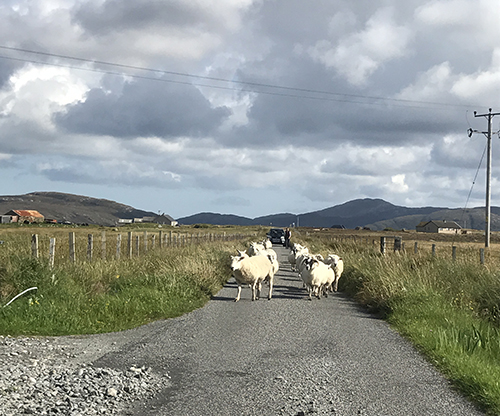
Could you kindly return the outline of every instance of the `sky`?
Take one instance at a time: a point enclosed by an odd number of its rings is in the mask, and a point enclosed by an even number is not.
[[[286,212],[298,214],[319,210],[360,198],[380,198],[396,205],[465,208],[485,205],[487,112],[500,113],[500,1],[496,0],[133,0],[1,0],[0,13],[0,195],[17,195],[31,192],[54,191],[107,199],[148,211],[166,213],[177,219],[205,211],[253,217]],[[500,115],[492,116],[492,205],[500,205]]]

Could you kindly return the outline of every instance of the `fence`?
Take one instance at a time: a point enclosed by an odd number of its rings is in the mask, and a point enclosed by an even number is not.
[[[401,236],[381,236],[379,239],[352,235],[350,236],[332,237],[333,240],[345,242],[345,241],[349,241],[356,245],[364,244],[368,244],[375,247],[379,244],[379,252],[384,255],[389,253],[389,251],[396,253],[409,253],[406,249],[406,244]],[[470,260],[471,248],[460,247],[454,244],[450,247],[449,245],[443,244],[439,248],[441,255],[450,256],[453,261],[457,261],[460,252],[465,253]],[[479,263],[484,265],[486,261],[487,255],[492,253],[485,251],[485,248],[478,248],[476,252]],[[412,254],[417,255],[422,254],[422,246],[425,246],[414,240]],[[437,257],[438,245],[435,243],[430,243],[430,253],[432,257]],[[443,254],[443,250],[448,250],[448,254]],[[429,244],[425,244],[426,248]]]
[[[190,245],[222,241],[232,241],[247,238],[249,234],[203,233],[199,233],[195,234],[167,232],[160,231],[156,233],[146,231],[138,233],[128,232],[126,236],[126,245],[123,243],[122,234],[116,234],[116,239],[110,240],[106,232],[102,230],[100,238],[100,253],[96,250],[94,242],[94,234],[88,234],[86,240],[86,256],[85,260],[91,262],[95,259],[96,255],[103,260],[107,260],[111,258],[119,260],[123,257],[128,258],[145,254],[158,248],[173,247],[181,247]],[[77,253],[82,254],[82,248],[77,252],[77,237],[74,232],[69,232],[67,241],[69,254],[67,258],[74,263],[77,261]],[[31,238],[31,256],[38,259],[43,251],[41,247],[39,236],[34,233]],[[48,259],[50,267],[53,267],[56,259],[56,237],[49,238],[48,253]],[[66,246],[66,240],[61,246]],[[112,256],[110,256],[110,246],[111,248]]]

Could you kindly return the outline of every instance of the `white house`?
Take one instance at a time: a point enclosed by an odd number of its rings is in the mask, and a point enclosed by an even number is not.
[[[439,233],[443,233],[454,234],[459,233],[462,227],[454,221],[450,221],[444,220],[441,221],[437,220],[433,220],[429,221],[424,221],[420,223],[416,226],[416,232]]]

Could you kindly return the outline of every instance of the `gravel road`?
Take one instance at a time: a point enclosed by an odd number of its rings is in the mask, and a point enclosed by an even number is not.
[[[340,293],[322,299],[309,301],[296,273],[291,272],[287,259],[288,250],[275,246],[280,262],[280,271],[276,277],[273,299],[268,302],[266,286],[259,301],[251,302],[251,289],[243,289],[240,302],[235,303],[236,285],[233,279],[203,308],[179,318],[156,322],[125,332],[82,337],[0,339],[0,411],[2,415],[43,414],[87,415],[93,414],[202,416],[277,415],[402,415],[471,416],[483,414],[451,388],[448,382],[405,341],[384,322],[367,313]]]

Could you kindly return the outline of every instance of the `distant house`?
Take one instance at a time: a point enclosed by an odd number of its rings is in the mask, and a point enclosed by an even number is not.
[[[420,223],[416,226],[416,232],[439,233],[449,233],[447,234],[459,233],[462,227],[454,221],[450,221],[444,220],[440,221],[436,220],[429,221],[424,221]]]
[[[158,215],[154,218],[153,222],[159,224],[174,226],[178,226],[178,222],[176,221],[170,216],[166,214],[160,214],[162,215]]]
[[[160,215],[147,217],[128,219],[118,219],[118,224],[144,223],[154,223],[158,224],[175,226],[178,225],[178,222],[174,220],[171,216],[164,214]]]
[[[12,210],[3,215],[11,217],[11,222],[24,223],[39,223],[44,222],[44,216],[35,210]]]
[[[11,223],[12,221],[12,219],[10,215],[1,215],[0,218],[0,223]]]

